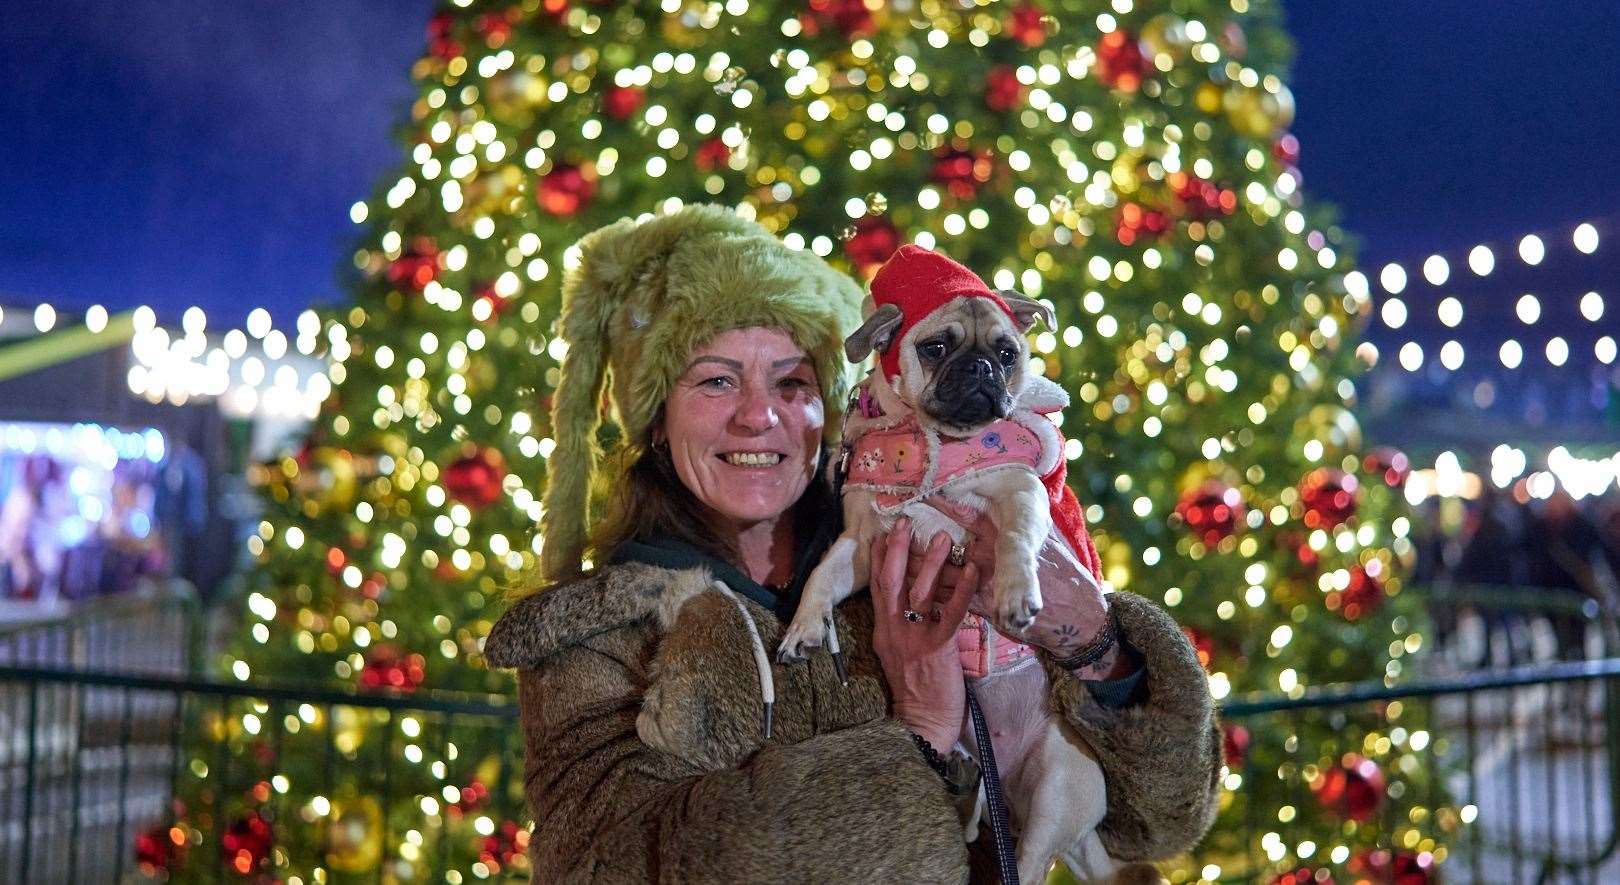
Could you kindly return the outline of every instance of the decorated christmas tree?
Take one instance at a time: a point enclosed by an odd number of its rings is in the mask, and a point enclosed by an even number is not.
[[[1059,327],[1034,336],[1034,363],[1074,396],[1063,422],[1070,470],[1113,586],[1160,599],[1190,631],[1218,697],[1258,691],[1295,695],[1324,682],[1396,678],[1421,641],[1400,613],[1406,522],[1396,510],[1405,460],[1392,451],[1362,451],[1354,375],[1377,354],[1354,338],[1370,303],[1336,226],[1302,199],[1280,11],[1266,0],[879,0],[591,2],[584,0],[459,0],[431,18],[404,138],[410,160],[352,212],[359,227],[351,305],[330,314],[319,334],[330,360],[332,394],[302,450],[261,471],[267,498],[243,631],[223,666],[238,678],[325,682],[363,691],[508,691],[510,678],[480,666],[478,641],[545,541],[535,532],[548,453],[548,404],[567,348],[552,335],[570,243],[597,225],[698,201],[722,203],[862,277],[908,240],[941,250],[988,277],[1054,305]],[[522,870],[517,823],[474,807],[490,791],[509,799],[517,774],[493,769],[493,752],[448,751],[407,720],[339,716],[311,710],[229,712],[209,722],[241,770],[264,769],[237,785],[199,778],[191,809],[263,850],[225,853],[239,871],[306,883],[368,875],[386,846],[393,878],[427,878],[424,840],[455,882]],[[1166,865],[1173,880],[1284,875],[1442,859],[1451,810],[1425,806],[1424,725],[1394,703],[1355,720],[1281,720],[1263,733],[1232,729],[1223,817],[1196,862]],[[313,769],[384,751],[387,764],[344,765],[328,794]],[[406,796],[384,812],[375,800],[385,778]],[[278,731],[278,753],[266,753],[260,718]]]

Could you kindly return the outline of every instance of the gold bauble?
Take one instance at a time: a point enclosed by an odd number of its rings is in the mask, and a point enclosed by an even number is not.
[[[1269,139],[1274,138],[1293,121],[1295,109],[1292,93],[1284,86],[1279,85],[1276,94],[1259,87],[1247,87],[1235,85],[1225,95],[1223,104],[1229,121],[1239,132],[1254,138]]]
[[[383,815],[379,802],[370,796],[351,796],[334,801],[329,816],[327,863],[335,870],[346,873],[364,873],[375,869],[382,856],[383,842]]]
[[[1187,50],[1191,44],[1186,32],[1185,21],[1173,13],[1163,13],[1152,18],[1143,26],[1138,37],[1148,49],[1150,56],[1164,54],[1174,58]]]

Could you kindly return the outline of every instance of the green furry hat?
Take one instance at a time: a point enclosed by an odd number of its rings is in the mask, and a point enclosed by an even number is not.
[[[562,286],[561,334],[568,347],[554,399],[552,425],[556,446],[547,462],[547,483],[543,496],[541,574],[547,579],[577,572],[585,548],[591,484],[601,458],[595,439],[603,417],[616,421],[626,442],[647,445],[652,421],[696,348],[718,333],[759,325],[785,330],[814,361],[826,406],[828,440],[836,439],[849,381],[842,340],[860,324],[862,291],[854,281],[809,252],[788,248],[764,227],[721,206],[695,205],[644,220],[625,219],[587,234],[577,243],[578,262],[566,272]],[[604,416],[600,409],[606,389],[612,415]]]

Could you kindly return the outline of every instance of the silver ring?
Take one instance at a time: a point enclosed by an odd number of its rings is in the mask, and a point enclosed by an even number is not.
[[[903,614],[906,621],[913,623],[919,623],[924,620],[924,616],[919,612],[909,609],[904,609]]]
[[[966,549],[964,545],[958,544],[952,544],[948,556],[949,563],[960,568],[966,564]]]

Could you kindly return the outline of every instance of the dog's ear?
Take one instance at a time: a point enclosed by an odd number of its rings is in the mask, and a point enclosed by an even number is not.
[[[996,292],[1005,301],[1012,312],[1021,332],[1028,332],[1034,325],[1037,319],[1044,321],[1048,328],[1056,328],[1055,315],[1052,309],[1041,303],[1029,298],[1014,290],[1003,289]]]
[[[875,350],[880,353],[886,352],[892,342],[894,333],[902,323],[903,315],[899,307],[893,304],[884,304],[876,309],[855,332],[845,339],[845,353],[850,362],[859,363]]]

